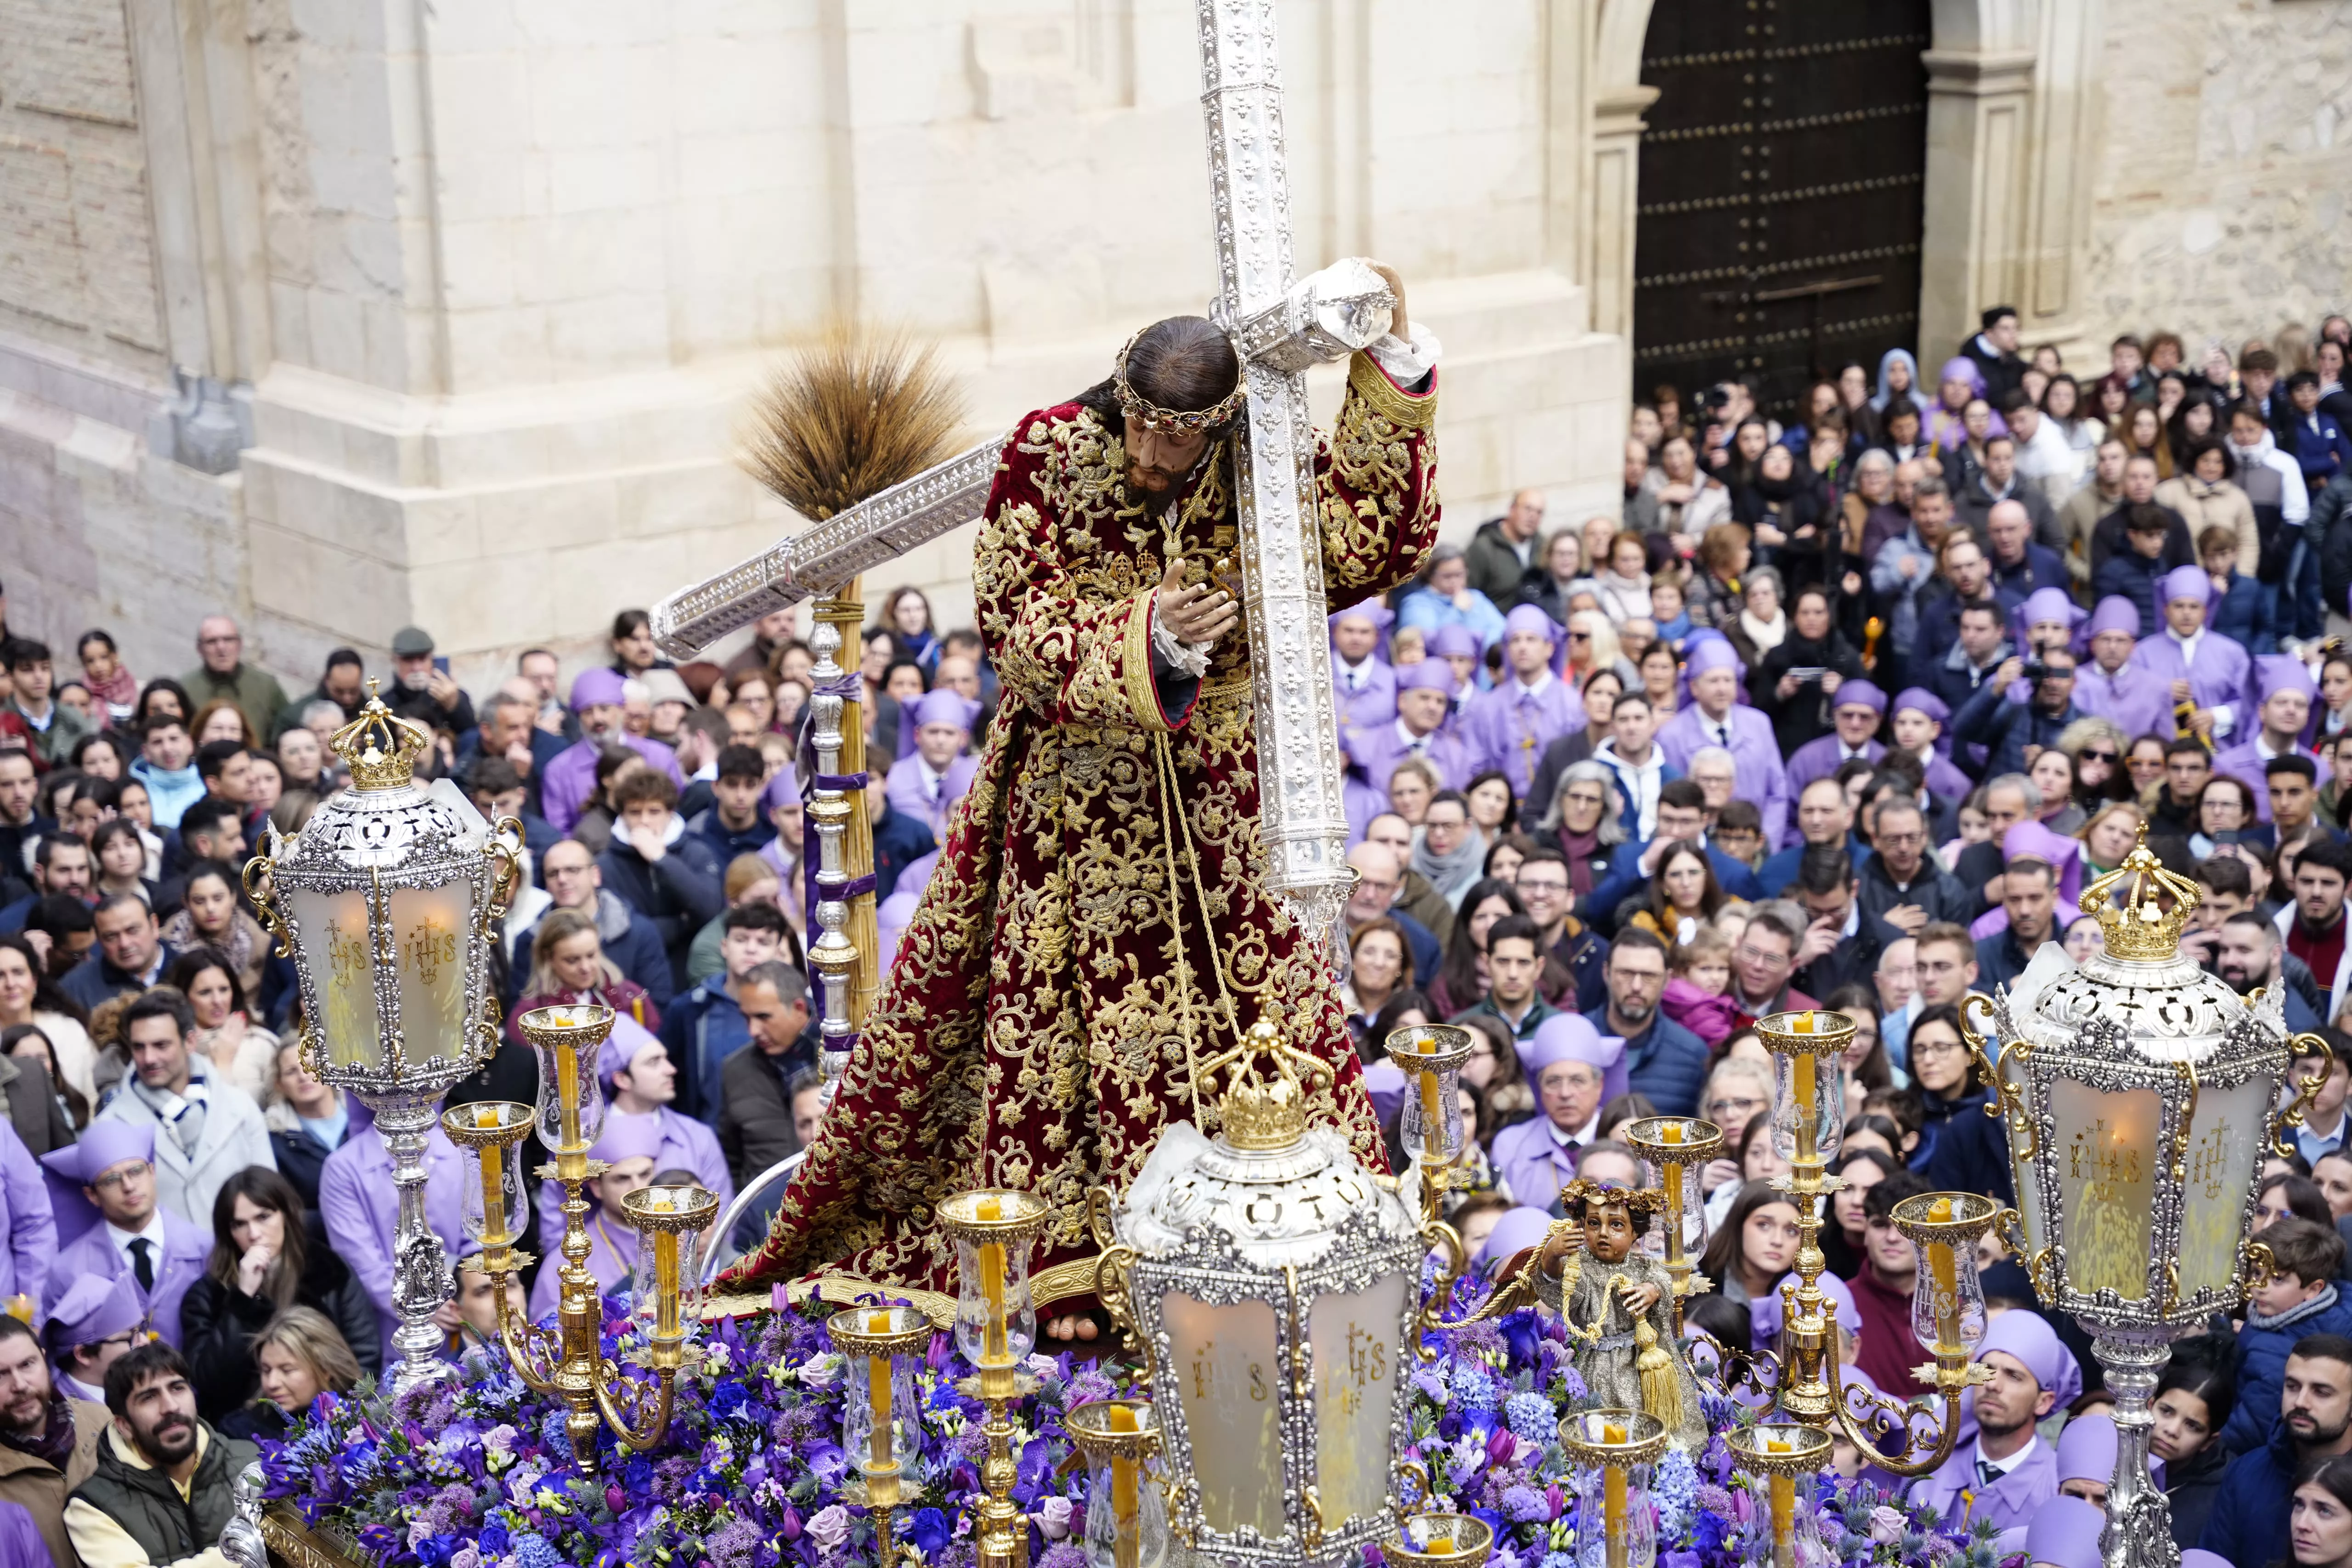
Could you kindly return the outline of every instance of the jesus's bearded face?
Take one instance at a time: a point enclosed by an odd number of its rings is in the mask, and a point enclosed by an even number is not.
[[[1127,416],[1124,422],[1125,482],[1129,490],[1162,496],[1181,482],[1198,462],[1208,442],[1208,433],[1150,429],[1135,416]]]

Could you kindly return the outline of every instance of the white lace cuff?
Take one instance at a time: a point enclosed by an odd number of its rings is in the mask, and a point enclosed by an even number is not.
[[[1441,342],[1424,324],[1409,321],[1409,333],[1402,337],[1392,331],[1368,346],[1366,352],[1400,384],[1410,387],[1419,383],[1437,363],[1443,352]]]
[[[1150,637],[1155,664],[1160,668],[1196,679],[1203,678],[1207,671],[1212,643],[1192,644],[1181,640],[1164,626],[1155,595],[1150,613]]]

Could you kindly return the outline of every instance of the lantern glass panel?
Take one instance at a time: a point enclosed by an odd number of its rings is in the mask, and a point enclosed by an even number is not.
[[[327,1068],[373,1070],[382,1066],[382,1037],[374,984],[368,891],[361,888],[332,894],[297,889],[288,890],[305,963],[310,973],[320,1012],[316,1024]]]
[[[1158,1461],[1107,1459],[1090,1468],[1083,1552],[1090,1568],[1160,1568],[1170,1553],[1171,1535],[1163,1493],[1152,1478]],[[1137,1544],[1133,1555],[1122,1555],[1118,1543],[1124,1530]]]
[[[463,877],[439,888],[407,888],[392,890],[388,898],[394,943],[402,1033],[406,1059],[413,1065],[460,1056],[467,1046],[466,980],[467,940],[473,926],[473,888]]]
[[[521,1145],[518,1143],[462,1151],[468,1163],[462,1201],[462,1221],[466,1235],[488,1247],[511,1245],[524,1236],[530,1213],[523,1179]]]
[[[955,1334],[959,1349],[974,1365],[1013,1363],[1028,1357],[1035,1342],[1036,1316],[1030,1278],[1032,1242],[1026,1239],[982,1243],[960,1237],[956,1240],[960,1284]],[[1002,1331],[991,1328],[994,1318],[1002,1318]]]
[[[1280,1435],[1276,1315],[1271,1303],[1254,1300],[1220,1307],[1172,1290],[1162,1297],[1161,1305],[1199,1495],[1202,1521],[1207,1528],[1229,1536],[1246,1526],[1269,1541],[1282,1540],[1288,1529],[1283,1507],[1284,1468]]]
[[[2061,1077],[2051,1083],[2051,1110],[2058,1138],[2054,1152],[2063,1231],[2054,1239],[2063,1239],[2068,1285],[2082,1295],[2111,1289],[2126,1300],[2143,1300],[2147,1293],[2162,1100],[2153,1088],[2108,1092]]]
[[[702,1292],[699,1285],[704,1232],[656,1230],[638,1233],[630,1314],[640,1330],[669,1337],[698,1326]],[[647,1188],[647,1195],[635,1200],[640,1206],[658,1213],[690,1209],[699,1190],[692,1187]],[[607,1215],[607,1225],[618,1217]]]
[[[1988,1311],[1973,1247],[1966,1244],[1916,1244],[1914,1249],[1917,1258],[1916,1281],[1912,1298],[1911,1326],[1916,1341],[1932,1353],[1942,1348],[1945,1323],[1948,1318],[1954,1348],[1971,1352],[1981,1342],[1988,1326]]]
[[[1612,1506],[1608,1479],[1612,1472],[1610,1467],[1596,1467],[1576,1471],[1579,1509],[1575,1559],[1579,1568],[1654,1568],[1656,1556],[1656,1528],[1648,1491],[1651,1466],[1634,1465],[1615,1471],[1623,1477],[1622,1501],[1626,1549],[1622,1558],[1613,1558],[1608,1549],[1607,1539]]]
[[[1785,1160],[1795,1160],[1799,1151],[1798,1133],[1802,1121],[1809,1116],[1813,1131],[1813,1153],[1825,1161],[1834,1156],[1839,1148],[1844,1115],[1844,1068],[1842,1058],[1774,1053],[1775,1093],[1771,1127],[1774,1150]],[[1801,1092],[1810,1089],[1809,1099]]]
[[[2040,1177],[2036,1163],[2021,1156],[2035,1146],[2031,1128],[2025,1119],[2004,1117],[2004,1131],[2009,1143],[2020,1227],[2025,1242],[2028,1259],[2039,1252],[2048,1233]],[[2020,1056],[2003,1051],[1999,1058],[1995,1070],[2020,1103],[2031,1108],[2036,1103]]]
[[[887,1473],[887,1466],[902,1467],[919,1451],[920,1406],[915,1385],[912,1356],[846,1357],[844,1448],[861,1474]],[[888,1429],[887,1442],[878,1447],[873,1442],[878,1407]]]
[[[2179,1294],[2185,1299],[2204,1289],[2227,1293],[2239,1268],[2248,1199],[2268,1126],[2274,1081],[2260,1074],[2235,1089],[2200,1090],[2187,1145],[2181,1246],[2178,1261]]]
[[[1401,1387],[1397,1373],[1399,1328],[1404,1314],[1405,1278],[1398,1273],[1379,1279],[1364,1292],[1318,1295],[1309,1314],[1309,1336],[1317,1369],[1317,1469],[1318,1491],[1328,1524],[1380,1513],[1389,1486],[1392,1410]]]
[[[596,1045],[588,1042],[583,1056],[582,1037],[575,1035],[549,1039],[538,1047],[540,1079],[537,1116],[539,1138],[551,1152],[583,1152],[600,1138],[606,1102],[595,1075]],[[578,1142],[567,1144],[564,1110],[570,1106]]]
[[[1409,1071],[1407,1090],[1402,1108],[1400,1136],[1409,1155],[1431,1165],[1448,1163],[1461,1153],[1465,1137],[1457,1089],[1459,1069],[1446,1069],[1430,1073]]]

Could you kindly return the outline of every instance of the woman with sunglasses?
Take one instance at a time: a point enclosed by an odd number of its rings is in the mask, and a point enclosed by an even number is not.
[[[2124,730],[2111,720],[2095,717],[2079,720],[2059,734],[2058,748],[2073,759],[2074,769],[2074,802],[2085,815],[2110,802],[2132,799],[2135,792],[2122,759],[2128,742]]]

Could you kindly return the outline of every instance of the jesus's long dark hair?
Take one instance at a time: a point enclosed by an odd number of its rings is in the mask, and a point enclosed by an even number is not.
[[[1128,357],[1127,369],[1130,384],[1139,395],[1164,408],[1181,412],[1212,408],[1233,391],[1241,374],[1238,359],[1226,334],[1205,317],[1174,316],[1154,323],[1139,335]],[[1115,375],[1089,387],[1076,399],[1095,413],[1108,430],[1122,430],[1123,418]],[[1210,434],[1223,434],[1222,426]]]

